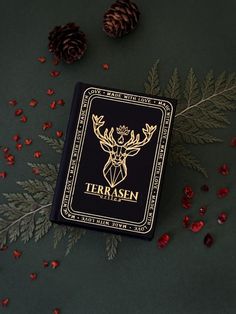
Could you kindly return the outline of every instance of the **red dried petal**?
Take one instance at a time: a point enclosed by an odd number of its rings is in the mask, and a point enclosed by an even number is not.
[[[50,74],[51,77],[55,78],[60,76],[61,72],[59,71],[51,71]]]
[[[28,138],[24,140],[25,145],[31,145],[32,143],[32,139],[28,139]]]
[[[190,207],[192,206],[189,199],[189,197],[188,199],[185,195],[182,199],[182,207],[186,209],[192,208]]]
[[[200,231],[205,225],[204,221],[200,220],[201,221],[197,221],[191,224],[191,228],[190,226],[191,231],[195,233]]]
[[[18,250],[14,250],[13,252],[13,256],[15,259],[19,259],[21,257],[22,253],[22,252]]]
[[[226,197],[229,193],[229,189],[227,188],[220,188],[217,192],[217,194],[218,198],[222,198]]]
[[[206,247],[211,247],[214,241],[214,240],[211,234],[209,233],[207,233],[204,238],[203,243],[204,241],[204,245],[208,246]]]
[[[22,150],[23,144],[19,143],[16,144],[16,148],[18,151]]]
[[[44,130],[48,129],[52,127],[52,122],[44,122],[42,126],[43,131]]]
[[[221,174],[225,176],[229,174],[229,168],[227,164],[224,164],[220,166],[218,170],[220,174]]]
[[[30,275],[30,279],[33,281],[37,279],[37,274],[35,273],[31,273]]]
[[[206,184],[205,184],[201,186],[201,190],[205,192],[208,192],[209,190],[209,186]]]
[[[9,152],[9,148],[8,147],[4,147],[3,150],[4,154],[8,153]]]
[[[54,93],[55,95],[55,90],[50,88],[47,90],[47,95],[52,96]]]
[[[185,217],[184,215],[183,222],[183,226],[186,228],[188,228],[190,224],[190,218],[187,214]]]
[[[60,265],[60,262],[56,260],[52,260],[54,261],[51,261],[51,266],[54,270],[55,269]]]
[[[56,131],[56,135],[59,139],[60,138],[63,136],[63,131],[58,131],[60,130]]]
[[[191,186],[185,186],[184,188],[184,192],[185,196],[189,199],[192,199],[194,195],[194,194],[193,190]]]
[[[46,57],[42,56],[40,57],[38,57],[37,60],[41,63],[45,63],[46,61]]]
[[[230,144],[232,147],[236,147],[236,137],[233,137],[231,140]]]
[[[63,106],[65,103],[66,102],[62,99],[58,99],[60,100],[57,100],[57,105],[59,105]]]
[[[54,57],[52,62],[54,66],[55,64],[55,66],[58,65],[60,63],[60,59],[59,59],[55,57]]]
[[[109,70],[109,64],[108,63],[104,63],[102,66],[104,70]]]
[[[35,175],[38,175],[40,172],[39,168],[35,167],[34,168],[33,166],[32,171]]]
[[[20,116],[23,112],[23,110],[21,109],[16,109],[15,112],[15,116]]]
[[[207,207],[206,206],[202,206],[199,210],[199,214],[200,216],[204,216],[205,215],[207,211]]]
[[[12,139],[12,140],[16,142],[20,140],[20,136],[17,134],[13,136]]]
[[[219,224],[223,224],[227,221],[228,217],[228,214],[224,212],[221,212],[219,215],[217,220]]]
[[[24,114],[20,119],[20,120],[22,123],[26,123],[28,119]]]
[[[7,164],[10,165],[14,165],[15,161],[15,157],[11,154],[9,154],[6,156]]]
[[[35,99],[32,99],[29,104],[31,107],[35,107],[38,103],[39,102]]]
[[[4,178],[2,179],[6,178],[7,174],[5,171],[1,171],[3,172],[0,172],[0,178]]]
[[[9,298],[5,298],[1,300],[1,303],[2,307],[7,307],[10,301]]]
[[[61,313],[59,308],[55,308],[53,311],[53,314],[60,314]]]
[[[50,108],[54,110],[55,108],[56,110],[56,101],[52,101],[50,104]]]
[[[167,233],[163,233],[165,234],[162,234],[159,238],[157,242],[158,242],[158,244],[159,248],[163,248],[167,246],[170,240],[170,235]]]
[[[49,266],[49,262],[45,260],[43,262],[43,267],[46,268]]]
[[[34,154],[35,159],[36,158],[40,158],[42,154],[40,151],[35,151]]]
[[[12,99],[8,101],[8,104],[12,106],[16,106],[17,104],[17,103],[16,99]]]

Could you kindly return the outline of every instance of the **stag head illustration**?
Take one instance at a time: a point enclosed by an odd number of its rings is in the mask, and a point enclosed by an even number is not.
[[[109,184],[112,188],[116,186],[126,178],[127,174],[126,158],[129,156],[134,156],[140,151],[141,147],[147,144],[151,139],[153,134],[158,126],[151,126],[146,123],[145,128],[141,128],[144,135],[144,139],[140,140],[140,134],[134,134],[134,130],[130,131],[125,125],[117,127],[116,131],[120,136],[116,142],[113,136],[114,130],[113,126],[109,131],[107,127],[102,135],[101,128],[105,123],[104,119],[103,121],[104,116],[98,116],[93,114],[92,116],[94,133],[99,140],[102,149],[110,155],[103,169],[103,174],[105,178]],[[130,132],[130,137],[125,143],[124,137],[129,135]]]

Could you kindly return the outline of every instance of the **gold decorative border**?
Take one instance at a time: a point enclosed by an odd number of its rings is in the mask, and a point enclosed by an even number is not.
[[[76,133],[74,139],[69,166],[61,205],[60,212],[63,218],[71,221],[82,222],[86,224],[105,226],[106,228],[124,230],[132,233],[132,232],[144,234],[150,231],[153,224],[160,185],[160,181],[162,174],[169,134],[171,121],[173,113],[173,107],[171,103],[165,100],[109,90],[100,88],[90,87],[85,90],[82,98],[81,107],[77,123]],[[140,222],[136,222],[118,219],[105,216],[89,214],[84,212],[73,210],[71,205],[78,173],[88,121],[92,102],[96,98],[111,99],[117,101],[124,102],[134,105],[143,106],[156,109],[161,110],[162,114],[161,124],[158,137],[150,182],[148,195],[145,208],[144,219]],[[163,151],[161,155],[160,154],[161,148]]]

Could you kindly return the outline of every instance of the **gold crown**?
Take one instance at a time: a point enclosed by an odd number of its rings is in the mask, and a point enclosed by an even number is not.
[[[116,128],[116,130],[117,134],[122,135],[126,135],[127,136],[130,132],[130,131],[127,126],[123,125],[123,127],[121,124],[120,126]]]

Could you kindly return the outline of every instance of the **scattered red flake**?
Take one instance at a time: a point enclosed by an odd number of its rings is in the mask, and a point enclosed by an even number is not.
[[[20,140],[20,136],[17,134],[13,136],[12,139],[12,140],[16,142]]]
[[[55,269],[60,265],[60,262],[56,260],[52,260],[54,261],[51,261],[51,266],[54,270]]]
[[[190,218],[187,214],[185,217],[184,215],[183,222],[183,226],[186,228],[188,228],[190,224]]]
[[[217,220],[219,224],[223,224],[227,221],[228,217],[228,214],[224,212],[223,212],[221,213],[220,213]]]
[[[33,281],[37,279],[37,274],[35,273],[31,273],[30,275],[30,279]]]
[[[23,115],[20,120],[21,120],[22,123],[26,123],[28,119],[25,115]]]
[[[49,262],[45,260],[43,262],[43,267],[46,268],[49,266]]]
[[[38,103],[39,102],[35,99],[32,99],[29,104],[31,107],[35,107]]]
[[[9,154],[6,156],[7,162],[7,164],[10,165],[14,165],[15,161],[15,157],[11,154]]]
[[[60,314],[61,313],[59,308],[55,308],[53,311],[53,314]]]
[[[9,152],[9,148],[8,147],[4,147],[3,150],[4,154],[8,153]]]
[[[182,207],[186,209],[187,209],[191,208],[191,204],[189,198],[188,199],[185,195],[182,199]]]
[[[35,175],[38,175],[40,172],[39,168],[35,167],[34,168],[33,166],[32,171]]]
[[[15,116],[20,116],[23,112],[23,110],[21,109],[16,109],[15,112]]]
[[[4,178],[2,179],[6,178],[7,174],[5,171],[1,171],[3,172],[0,172],[0,178]]]
[[[38,57],[37,60],[41,63],[45,63],[46,61],[46,57],[42,56],[40,57]]]
[[[15,259],[19,259],[21,257],[22,253],[22,252],[18,250],[14,250],[13,252],[13,256]]]
[[[42,154],[41,153],[40,151],[35,151],[34,154],[35,159],[36,158],[40,158]]]
[[[109,64],[107,63],[103,63],[105,64],[102,64],[103,69],[105,70],[109,70]]]
[[[168,233],[164,233],[164,234],[160,236],[157,242],[158,242],[158,244],[159,248],[163,248],[167,246],[170,240],[170,235]]]
[[[233,139],[232,137],[230,144],[232,147],[236,147],[236,137],[234,137]]]
[[[63,106],[65,103],[66,102],[62,99],[58,99],[60,100],[57,100],[57,105],[59,105]]]
[[[205,215],[207,211],[207,207],[206,206],[202,206],[199,210],[199,215],[201,216],[205,216]]]
[[[191,224],[191,228],[190,226],[191,231],[195,233],[200,231],[204,226],[205,225],[204,221],[200,220],[201,221],[197,221]]]
[[[18,151],[22,150],[23,144],[19,143],[16,144],[16,148]]]
[[[60,138],[63,136],[63,131],[58,130],[57,132],[56,130],[56,135],[59,139]]]
[[[50,74],[50,76],[54,78],[60,76],[61,72],[59,71],[51,71]]]
[[[42,126],[43,131],[44,130],[48,129],[52,127],[52,122],[44,122]]]
[[[209,190],[209,186],[206,184],[205,184],[201,186],[201,190],[205,192],[208,192]]]
[[[50,108],[54,110],[55,108],[56,110],[56,101],[52,101],[50,104]]]
[[[28,139],[28,138],[24,140],[25,145],[31,145],[32,143],[32,139]]]
[[[47,90],[47,95],[49,96],[53,96],[51,95],[55,94],[55,90],[50,88]]]
[[[16,99],[12,99],[8,101],[8,104],[12,106],[16,106],[17,104],[17,103]]]
[[[8,246],[4,244],[5,245],[0,245],[0,251],[6,251],[8,248]]]
[[[226,197],[229,193],[229,189],[227,188],[220,188],[217,192],[217,194],[218,198],[222,198]]]
[[[209,233],[208,232],[205,236],[203,241],[204,243],[207,247],[211,247],[214,241],[214,240],[211,234]]]
[[[60,61],[58,58],[54,57],[52,62],[54,66],[55,65],[56,66],[57,65],[61,62]]]
[[[194,195],[194,194],[193,190],[191,186],[185,186],[184,188],[184,192],[185,196],[189,199],[192,199]]]
[[[227,164],[224,164],[220,166],[218,170],[220,174],[221,174],[225,176],[229,174],[229,168]]]
[[[7,307],[9,303],[10,299],[9,301],[9,298],[5,298],[1,300],[1,303],[2,307]]]

